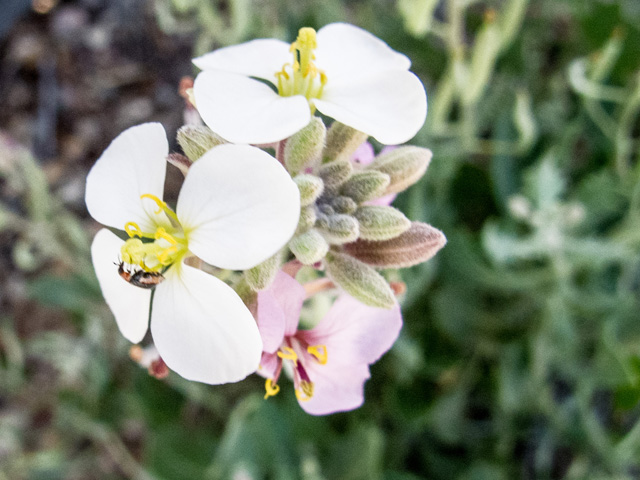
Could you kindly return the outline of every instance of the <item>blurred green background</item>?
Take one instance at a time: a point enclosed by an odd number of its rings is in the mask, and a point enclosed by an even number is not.
[[[636,0],[330,0],[299,2],[280,0],[3,0],[0,32],[0,480],[43,479],[385,479],[640,479],[640,2]],[[276,397],[263,401],[263,380],[254,376],[239,384],[213,387],[185,381],[174,374],[160,382],[128,358],[128,348],[102,298],[90,264],[88,246],[98,227],[87,215],[82,197],[86,172],[109,142],[126,127],[155,119],[173,133],[183,123],[179,78],[195,73],[189,58],[218,47],[264,36],[292,41],[301,26],[319,27],[338,20],[364,27],[410,57],[429,94],[428,121],[412,143],[431,148],[435,156],[425,177],[395,202],[413,219],[428,222],[445,232],[450,243],[430,262],[401,273],[409,288],[403,305],[405,326],[396,346],[373,368],[362,409],[321,418],[305,415],[287,387]],[[175,197],[181,175],[171,169],[166,188]]]

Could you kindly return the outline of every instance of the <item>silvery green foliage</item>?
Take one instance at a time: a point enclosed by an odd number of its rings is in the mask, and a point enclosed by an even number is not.
[[[428,232],[418,224],[407,238],[400,237],[412,227],[411,221],[400,211],[378,200],[383,196],[400,192],[419,180],[427,169],[431,156],[430,150],[417,147],[401,147],[381,155],[369,165],[359,165],[350,159],[365,138],[361,132],[336,122],[327,131],[315,121],[286,141],[284,149],[284,164],[288,168],[300,190],[302,207],[297,231],[289,245],[291,252],[303,265],[313,265],[323,261],[330,278],[352,295],[368,305],[391,307],[394,296],[388,284],[373,268],[414,265],[431,257],[446,241],[442,233],[426,225]],[[367,204],[378,201],[375,205]]]

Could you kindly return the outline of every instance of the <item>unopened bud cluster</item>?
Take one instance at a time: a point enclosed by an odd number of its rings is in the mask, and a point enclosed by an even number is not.
[[[380,200],[383,197],[401,192],[418,181],[425,173],[432,156],[431,150],[413,146],[403,146],[379,155],[369,165],[360,165],[352,160],[354,153],[368,137],[363,133],[335,121],[328,130],[320,118],[315,117],[307,126],[278,146],[278,158],[292,176],[300,191],[301,209],[298,226],[295,234],[288,244],[288,249],[301,264],[323,269],[332,281],[361,301],[372,306],[390,308],[395,301],[392,289],[376,269],[408,267],[425,261],[432,257],[446,242],[444,235],[429,225],[410,221],[402,212]],[[179,131],[177,139],[190,161],[195,161],[208,149],[225,141],[205,126],[188,126]],[[258,291],[268,287],[290,254],[284,251],[244,273],[245,282],[251,290]]]

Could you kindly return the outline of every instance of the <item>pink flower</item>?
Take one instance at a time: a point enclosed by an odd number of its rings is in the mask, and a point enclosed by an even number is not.
[[[369,307],[344,294],[339,297],[319,324],[310,330],[299,330],[298,326],[301,309],[306,295],[305,290],[296,280],[281,271],[269,289],[259,292],[257,312],[258,326],[263,342],[263,353],[258,373],[267,379],[265,384],[266,392],[265,398],[277,394],[280,388],[277,383],[283,367],[290,372],[293,378],[296,395],[301,406],[306,412],[315,415],[322,415],[359,408],[364,401],[364,384],[369,377],[369,365],[378,360],[393,344],[397,338],[402,325],[401,311],[397,303],[391,310]]]

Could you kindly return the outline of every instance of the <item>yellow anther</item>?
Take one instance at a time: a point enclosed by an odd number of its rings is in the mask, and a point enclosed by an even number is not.
[[[150,199],[156,203],[159,209],[154,212],[155,214],[159,214],[163,212],[178,224],[180,223],[178,219],[176,214],[167,206],[166,202],[163,201],[156,196],[152,194],[147,193],[140,196],[141,200],[146,198]]]
[[[307,347],[307,351],[316,358],[319,364],[324,365],[328,362],[328,356],[327,347],[324,345],[313,345]]]
[[[144,194],[140,196],[141,199],[148,198],[152,200],[158,205],[159,209],[159,210],[155,211],[154,213],[158,214],[165,210],[167,207],[166,203],[158,198],[157,196],[150,194]]]
[[[279,357],[286,360],[290,360],[294,362],[294,365],[297,365],[297,361],[298,357],[296,353],[292,348],[288,347],[281,347],[281,351],[277,352],[278,357]]]
[[[168,257],[178,251],[178,246],[177,248],[174,244],[161,252],[158,256],[158,261],[162,264],[167,264],[172,263]]]
[[[302,380],[300,383],[300,388],[295,390],[295,393],[298,400],[303,402],[310,400],[313,396],[314,388],[314,384],[308,381]]]
[[[156,230],[155,237],[156,240],[161,238],[169,242],[170,244],[175,246],[177,244],[177,240],[172,236],[168,234],[164,228],[161,227]]]
[[[137,236],[142,238],[143,234],[140,228],[137,223],[133,222],[129,222],[127,223],[126,223],[124,228],[126,233],[131,237]]]
[[[271,378],[267,378],[265,382],[265,393],[266,391],[264,398],[265,400],[269,398],[270,396],[274,396],[280,391],[280,387],[275,382],[274,384]]]

